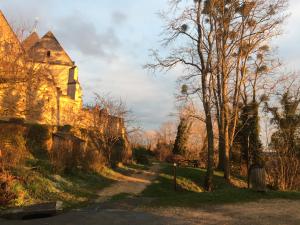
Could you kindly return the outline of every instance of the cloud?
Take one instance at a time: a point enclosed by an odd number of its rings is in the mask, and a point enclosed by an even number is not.
[[[127,20],[127,15],[126,15],[122,12],[118,11],[114,11],[111,15],[113,23],[117,25],[121,25],[125,23]]]
[[[113,27],[108,27],[102,31],[98,31],[94,23],[85,18],[79,13],[73,13],[75,14],[63,18],[59,20],[56,26],[55,32],[64,42],[65,46],[69,49],[75,50],[81,52],[82,55],[87,56],[106,58],[110,58],[114,57],[114,53],[117,48],[120,47],[121,43],[114,30]]]
[[[300,47],[298,43],[300,38],[300,30],[298,29],[300,17],[299,13],[298,13],[300,9],[300,4],[299,0],[290,0],[289,6],[289,12],[291,13],[290,17],[288,17],[283,27],[283,35],[278,37],[274,42],[275,46],[279,47],[278,48],[279,55],[283,63],[285,69],[294,71],[296,70],[300,70],[300,56],[299,58]]]
[[[141,66],[125,55],[120,55],[120,57],[109,64],[104,63],[99,60],[94,59],[81,65],[80,71],[85,71],[84,75],[81,72],[80,79],[81,83],[85,92],[84,101],[88,103],[92,101],[94,92],[101,94],[109,93],[112,96],[117,98],[121,97],[132,111],[137,120],[141,122],[145,128],[157,128],[159,123],[170,119],[169,115],[174,107],[174,99],[173,95],[174,85],[176,77],[172,74],[168,75],[154,76],[150,75],[147,71],[143,70]]]

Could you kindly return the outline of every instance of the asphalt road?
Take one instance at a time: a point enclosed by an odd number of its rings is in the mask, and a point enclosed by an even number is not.
[[[54,217],[41,219],[29,220],[0,220],[0,225],[183,225],[216,224],[220,225],[224,224],[245,225],[300,225],[300,201],[280,200],[264,200],[257,202],[238,204],[207,206],[195,209],[181,208],[163,208],[159,209],[143,208],[138,208],[139,202],[139,198],[130,201],[123,205],[119,202],[113,204],[109,203],[108,205],[102,204],[94,205],[84,209],[73,210]]]

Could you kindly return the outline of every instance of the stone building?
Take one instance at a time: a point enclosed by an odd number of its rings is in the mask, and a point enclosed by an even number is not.
[[[41,38],[39,38],[38,34],[34,32],[26,39],[22,43],[23,48],[30,60],[42,68],[49,79],[48,85],[50,89],[55,89],[56,94],[55,98],[56,104],[52,104],[52,111],[56,111],[56,123],[60,125],[73,124],[76,117],[82,108],[82,93],[80,84],[78,78],[78,68],[62,47],[55,37],[52,32],[48,32]]]
[[[93,111],[87,109],[83,109],[82,96],[82,91],[78,76],[78,68],[51,31],[47,32],[44,36],[40,37],[36,32],[31,33],[22,43],[10,26],[2,12],[0,10],[0,120],[9,120],[12,118],[21,118],[30,123],[36,123],[57,126],[70,125],[76,127],[88,129],[94,119]],[[115,117],[109,117],[110,126],[115,128],[123,136],[125,133],[123,119]]]

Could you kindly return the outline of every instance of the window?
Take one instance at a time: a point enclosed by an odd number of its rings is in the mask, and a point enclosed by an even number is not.
[[[51,51],[47,51],[47,57],[50,57],[51,55]]]

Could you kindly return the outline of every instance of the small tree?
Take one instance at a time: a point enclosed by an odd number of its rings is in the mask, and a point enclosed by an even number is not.
[[[124,118],[128,115],[128,111],[126,108],[126,106],[122,100],[116,100],[110,97],[103,97],[97,94],[96,93],[95,104],[89,108],[93,115],[93,121],[90,127],[88,136],[97,150],[101,152],[101,154],[105,156],[107,163],[113,166],[115,162],[120,161],[124,158],[129,150],[129,146],[126,134],[126,127]],[[122,149],[118,148],[118,146],[122,146]]]
[[[163,123],[162,123],[160,127],[156,132],[154,141],[156,142],[154,151],[157,158],[161,161],[163,161],[169,158],[169,157],[172,153],[173,148],[176,135],[176,125],[174,122],[168,121]]]
[[[177,154],[180,155],[185,156],[188,151],[187,147],[190,131],[192,124],[188,119],[188,118],[181,117],[180,120],[180,122],[177,129],[177,133],[175,141],[173,150],[173,154]]]
[[[296,184],[299,184],[300,164],[300,138],[299,134],[300,120],[299,107],[300,101],[299,88],[293,95],[291,91],[292,90],[288,89],[280,96],[280,107],[270,107],[269,104],[266,104],[266,108],[273,116],[271,122],[275,124],[278,130],[272,135],[271,142],[271,146],[274,153],[270,158],[269,166],[268,171],[272,179],[273,183],[277,187],[282,190],[288,190],[298,188]]]
[[[260,132],[259,123],[259,104],[254,102],[253,102],[249,104],[242,107],[239,120],[239,123],[237,127],[237,132],[235,140],[235,146],[238,146],[238,148],[236,147],[233,149],[240,151],[240,158],[239,162],[241,175],[247,175],[249,179],[249,174],[251,166],[254,165],[259,166],[263,166],[262,153],[262,144],[259,136]]]

